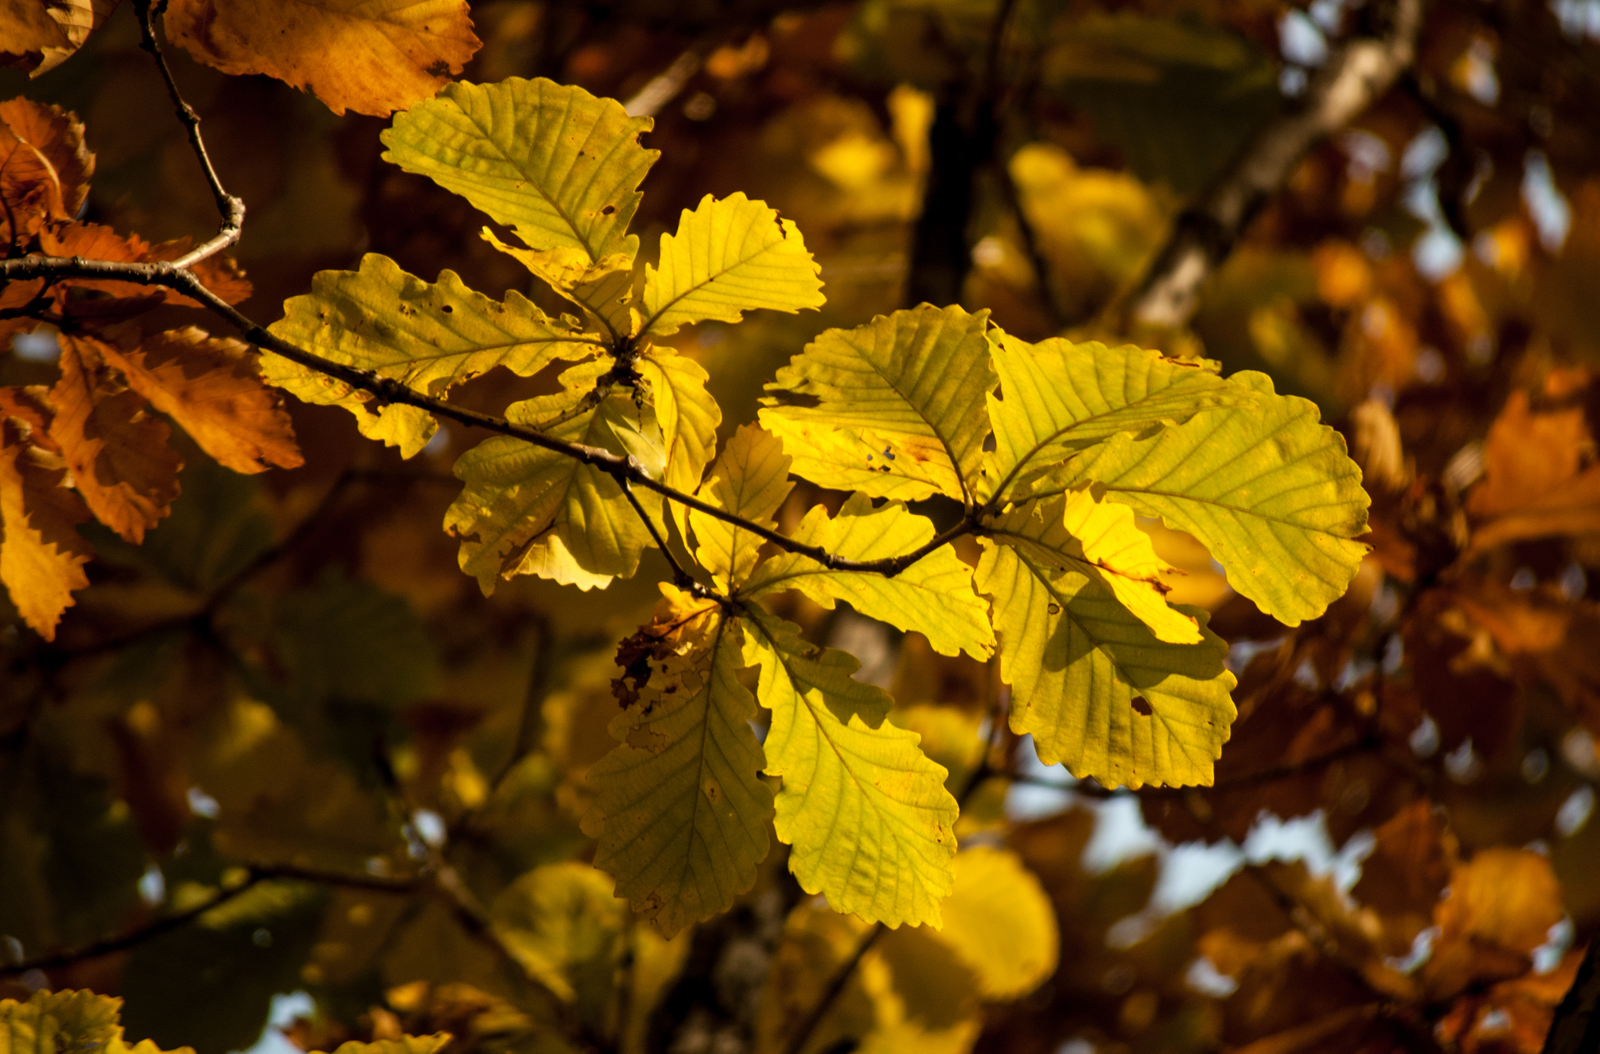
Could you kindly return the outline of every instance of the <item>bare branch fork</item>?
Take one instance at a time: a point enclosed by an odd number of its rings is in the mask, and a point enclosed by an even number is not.
[[[832,570],[897,575],[945,544],[978,528],[978,510],[971,508],[960,523],[908,553],[889,558],[861,561],[840,557],[819,546],[803,543],[653,479],[638,461],[598,447],[566,441],[498,417],[469,410],[426,395],[374,371],[330,360],[274,335],[208,289],[190,269],[195,264],[239,241],[246,207],[240,199],[226,192],[211,162],[199,130],[199,117],[181,95],[155,35],[154,19],[161,5],[137,0],[144,48],[154,56],[216,200],[223,221],[216,236],[175,261],[140,263],[36,255],[0,261],[0,287],[10,281],[32,279],[114,279],[171,288],[189,296],[232,325],[248,342],[373,396],[381,404],[409,405],[467,426],[480,428],[536,445],[602,471],[616,480],[637,508],[630,486],[643,488],[679,504],[748,531],[783,550],[808,557]]]
[[[1347,125],[1385,93],[1412,64],[1423,19],[1424,0],[1393,0],[1372,5],[1370,33],[1353,34],[1334,50],[1323,67],[1311,79],[1298,106],[1262,127],[1247,143],[1235,161],[1197,202],[1185,209],[1126,310],[1126,317],[1137,324],[1159,328],[1176,328],[1185,325],[1197,310],[1201,286],[1226,257],[1257,211],[1285,185],[1296,166],[1315,144]]]

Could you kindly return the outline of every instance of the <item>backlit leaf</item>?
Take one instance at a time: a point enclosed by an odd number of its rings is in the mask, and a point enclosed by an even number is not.
[[[1107,496],[1201,540],[1225,569],[1230,584],[1268,614],[1291,626],[1321,614],[1348,586],[1369,547],[1353,539],[1366,531],[1369,498],[1361,486],[1361,470],[1347,455],[1343,436],[1319,422],[1317,407],[1302,398],[1276,396],[1265,374],[1239,374],[1230,380],[1267,396],[1258,407],[1212,409],[1148,438],[1119,435],[1079,457],[1034,490],[1043,493],[1086,478],[1105,485]]]
[[[598,339],[585,335],[573,318],[553,319],[513,290],[502,304],[468,288],[453,271],[443,271],[434,285],[406,273],[385,256],[367,254],[358,271],[323,271],[313,278],[312,293],[285,302],[285,317],[269,327],[275,335],[334,361],[367,369],[431,396],[443,397],[451,387],[499,365],[529,377],[555,360],[583,358],[599,350]],[[374,411],[370,395],[268,352],[263,363],[267,380],[310,403],[342,405],[354,413],[364,434],[401,448],[402,456],[411,457],[424,446],[437,427],[431,415],[418,408],[390,403]]]
[[[39,990],[24,1003],[9,999],[0,1000],[0,1054],[162,1054],[161,1048],[149,1039],[129,1045],[123,1038],[123,1029],[117,1024],[122,1000],[85,990],[79,991],[66,990],[54,992]],[[184,1047],[177,1050],[192,1053],[191,1048]]]
[[[578,249],[594,264],[620,252],[631,262],[637,248],[637,238],[626,233],[641,197],[637,188],[659,153],[639,146],[638,136],[653,127],[651,118],[630,118],[616,100],[598,99],[578,87],[558,85],[545,79],[510,78],[490,85],[450,84],[439,97],[401,113],[381,138],[388,149],[383,158],[459,194],[498,222],[512,228],[531,250]]]
[[[452,1037],[449,1033],[438,1033],[433,1035],[417,1036],[406,1035],[399,1038],[366,1042],[352,1040],[341,1044],[334,1050],[332,1054],[436,1054],[448,1044]]]
[[[778,440],[754,425],[742,425],[723,449],[709,477],[696,496],[761,526],[774,527],[773,517],[793,488],[787,479],[790,462]],[[698,511],[691,511],[688,517],[699,545],[696,554],[700,564],[712,573],[719,587],[730,592],[740,588],[756,565],[762,539],[741,528]]]
[[[982,662],[993,652],[994,640],[985,603],[972,592],[970,567],[961,561],[952,547],[944,545],[893,577],[867,572],[831,571],[809,557],[793,553],[778,553],[759,566],[742,591],[750,597],[795,588],[828,609],[841,599],[861,613],[908,631],[921,631],[940,654],[953,655],[963,651]],[[932,522],[909,512],[903,504],[894,501],[874,509],[866,496],[856,492],[831,519],[820,505],[811,509],[793,535],[796,541],[817,545],[838,556],[856,560],[870,560],[896,556],[915,549],[935,537]]]
[[[706,194],[694,211],[683,210],[676,234],[662,234],[659,265],[646,265],[642,310],[644,333],[657,336],[672,334],[684,325],[705,320],[741,321],[743,311],[763,308],[792,312],[824,304],[818,265],[807,250],[798,228],[764,203],[736,193],[721,200]]]
[[[213,459],[238,473],[258,473],[271,467],[292,468],[303,464],[288,415],[280,406],[280,397],[262,385],[258,361],[248,345],[233,339],[213,337],[194,326],[147,336],[133,349],[104,344],[100,348],[107,362],[118,369],[131,387],[148,400],[152,406],[177,422]]]
[[[89,585],[83,566],[92,554],[90,548],[73,527],[90,518],[80,498],[63,485],[64,467],[60,457],[18,439],[11,424],[0,424],[5,443],[0,446],[0,579],[25,622],[47,640],[52,640],[62,612],[74,603],[71,593]]]
[[[1093,777],[1108,787],[1146,784],[1207,785],[1236,712],[1229,694],[1236,681],[1223,665],[1227,645],[1203,628],[1201,644],[1172,644],[1161,641],[1119,601],[1102,577],[1056,555],[1074,547],[1063,518],[1063,498],[1029,502],[991,523],[976,575],[977,590],[991,597],[1004,678],[1012,687],[1011,727],[1019,733],[1032,733],[1040,758],[1047,764],[1062,762],[1076,777]]]
[[[611,733],[621,743],[589,769],[589,781],[598,794],[583,822],[585,832],[598,839],[594,864],[617,878],[616,892],[667,936],[726,909],[755,882],[755,867],[768,850],[766,826],[772,815],[772,793],[757,776],[763,764],[763,751],[751,727],[756,701],[738,679],[741,660],[741,619],[727,618],[713,602],[699,601],[663,583],[666,599],[658,610],[657,624],[670,623],[674,631],[642,658],[645,672],[634,683],[624,711],[612,722]]]
[[[765,744],[768,774],[784,778],[776,803],[776,828],[779,839],[791,845],[790,868],[806,892],[823,894],[832,908],[895,927],[903,923],[939,925],[940,903],[951,889],[957,803],[944,787],[945,769],[923,756],[917,735],[884,721],[892,701],[882,690],[851,678],[860,663],[847,653],[807,644],[795,625],[754,607],[745,629],[744,661],[761,667],[758,698],[773,714]]]
[[[524,968],[564,1001],[581,1003],[591,1010],[603,1009],[613,990],[616,966],[623,949],[624,904],[613,895],[614,882],[609,876],[584,863],[569,861],[536,868],[515,879],[496,899],[490,910],[496,931]]]
[[[98,520],[136,545],[167,512],[179,489],[177,473],[183,462],[166,444],[169,427],[144,411],[145,399],[122,385],[106,368],[105,353],[109,346],[90,336],[61,334],[61,377],[48,396],[56,411],[48,433],[61,452],[74,485]]]
[[[984,462],[983,496],[1006,490],[1016,501],[1027,494],[1026,482],[1086,448],[1119,432],[1137,432],[1151,425],[1185,421],[1209,406],[1251,405],[1262,400],[1253,389],[1221,379],[1216,363],[1179,361],[1129,345],[1114,348],[1053,338],[1031,345],[1008,334],[999,334],[994,343],[994,360],[1002,392],[988,396],[989,415],[994,425],[996,448]]]
[[[316,95],[337,115],[349,109],[381,117],[436,94],[482,45],[474,34],[466,0],[286,0],[280,3],[242,3],[225,0],[173,0],[166,9],[165,32],[198,60],[231,75],[266,74]]]
[[[996,381],[989,351],[987,311],[969,314],[960,307],[934,308],[926,305],[885,316],[852,330],[827,330],[777,374],[760,415],[761,425],[782,439],[795,473],[826,487],[860,490],[871,496],[916,500],[941,492],[962,502],[974,495],[989,423],[983,406]],[[815,400],[814,407],[779,403],[783,395]]]
[[[481,236],[497,249],[515,258],[559,294],[585,310],[606,332],[613,343],[634,335],[639,325],[638,309],[632,301],[635,274],[632,269],[632,251],[614,253],[597,262],[591,261],[583,248],[567,247],[536,251],[507,244],[486,227]]]
[[[0,102],[0,202],[6,206],[0,213],[0,232],[10,239],[35,234],[43,220],[75,220],[86,199],[96,160],[85,144],[83,125],[69,112],[21,98]],[[13,39],[26,48],[25,40],[0,33],[0,48],[11,49]],[[4,19],[15,15],[0,14],[0,28],[4,28]]]
[[[585,589],[607,585],[612,577],[632,575],[651,536],[612,476],[558,453],[509,437],[492,437],[458,458],[454,472],[466,485],[446,513],[445,530],[462,539],[459,560],[463,570],[475,576],[487,596],[498,578],[534,574]],[[570,368],[562,376],[565,392],[512,404],[505,413],[508,419],[558,438],[603,447],[619,455],[638,454],[623,443],[624,435],[660,438],[652,413],[640,410],[626,394],[613,393],[591,410],[591,395],[596,381],[610,366],[598,360]]]
[[[987,846],[977,846],[961,851],[954,860],[954,885],[942,908],[943,924],[937,935],[978,976],[980,997],[990,1000],[1010,1000],[1026,995],[1056,971],[1059,939],[1056,915],[1049,896],[1014,851]]]
[[[707,373],[700,364],[667,348],[651,346],[638,360],[636,368],[645,382],[665,449],[666,461],[661,481],[680,491],[692,493],[699,485],[716,446],[717,430],[722,420],[721,408],[706,389]],[[685,506],[670,502],[668,507],[682,534],[686,529]],[[656,499],[643,499],[648,509]]]

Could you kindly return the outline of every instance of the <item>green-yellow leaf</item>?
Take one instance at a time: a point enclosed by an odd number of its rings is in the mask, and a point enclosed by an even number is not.
[[[0,1054],[162,1054],[161,1049],[150,1039],[128,1045],[118,1022],[122,1000],[85,990],[66,990],[54,992],[41,990],[33,993],[27,1002],[0,999]],[[192,1048],[184,1047],[177,1050],[193,1054]]]
[[[616,895],[627,899],[666,936],[723,911],[755,882],[755,867],[768,850],[767,824],[773,815],[772,793],[757,776],[764,762],[762,748],[751,727],[756,701],[737,678],[741,667],[741,619],[727,618],[714,602],[699,601],[663,583],[666,599],[648,633],[655,642],[635,665],[647,664],[643,682],[633,680],[626,709],[611,723],[611,734],[621,742],[588,771],[597,798],[583,820],[584,832],[598,840],[593,864],[616,877]]]
[[[629,117],[620,103],[544,79],[509,78],[494,84],[453,83],[438,96],[397,115],[392,128],[381,133],[385,159],[463,196],[496,221],[512,228],[530,250],[576,248],[595,264],[618,252],[634,258],[638,238],[626,233],[641,197],[637,189],[659,152],[642,148],[637,138],[653,126],[653,119]]]
[[[939,492],[964,502],[975,496],[989,424],[984,401],[997,382],[989,351],[987,311],[970,314],[959,307],[935,308],[926,305],[880,317],[853,330],[827,330],[777,374],[768,391],[816,402],[812,406],[791,405],[769,395],[759,416],[762,425],[782,439],[795,473],[826,487],[862,491],[870,496],[917,500]]]
[[[1120,432],[1137,432],[1153,425],[1183,422],[1211,406],[1249,406],[1262,400],[1249,386],[1222,379],[1214,361],[1179,361],[1129,345],[1109,349],[1096,341],[1081,344],[1055,337],[1033,345],[1007,334],[998,334],[994,347],[994,361],[1000,381],[1000,394],[989,394],[988,408],[994,427],[996,449],[985,459],[981,492],[985,498],[1000,490],[1011,491],[1007,500],[1022,500],[1027,482],[1085,448]]]
[[[1224,567],[1230,585],[1270,615],[1291,626],[1317,616],[1348,587],[1369,547],[1354,539],[1366,531],[1369,498],[1361,486],[1361,469],[1347,456],[1344,437],[1321,423],[1315,405],[1301,398],[1275,395],[1270,380],[1261,374],[1241,374],[1232,382],[1249,384],[1265,398],[1256,407],[1212,409],[1145,439],[1121,434],[1081,456],[1036,489],[1044,491],[1086,479],[1105,484],[1107,496],[1196,537]]]
[[[585,589],[606,586],[612,577],[633,575],[643,550],[651,541],[648,531],[612,476],[565,456],[511,437],[494,437],[479,444],[456,461],[455,473],[466,485],[446,514],[444,529],[462,539],[459,560],[463,570],[475,576],[487,596],[498,578],[534,574]],[[601,447],[621,455],[650,456],[640,443],[651,442],[660,447],[659,430],[647,408],[642,412],[626,394],[612,393],[591,410],[593,385],[610,365],[599,360],[574,366],[563,374],[564,393],[515,403],[506,412],[507,419],[559,438]]]
[[[433,285],[407,273],[386,256],[367,254],[358,271],[323,271],[313,277],[312,293],[287,300],[284,318],[269,327],[272,334],[336,362],[369,370],[430,396],[443,397],[451,387],[499,365],[529,377],[556,360],[584,358],[600,350],[600,343],[571,318],[553,319],[513,290],[503,304],[466,287],[457,275],[446,269]],[[267,351],[263,357],[265,379],[309,403],[342,405],[355,414],[363,434],[399,447],[406,458],[421,450],[437,427],[431,415],[419,408],[395,404],[374,407],[371,395]]]
[[[1201,625],[1201,644],[1164,643],[1119,601],[1102,576],[1054,555],[1074,547],[1063,517],[1064,496],[1042,501],[1034,500],[990,522],[975,580],[978,590],[992,598],[1004,680],[1012,686],[1011,727],[1020,734],[1031,733],[1040,757],[1047,765],[1062,761],[1076,777],[1092,777],[1108,787],[1150,784],[1207,785],[1236,713],[1229,694],[1236,681],[1223,664],[1227,645]]]
[[[1047,501],[1041,508],[1046,515],[1060,515],[1067,534],[1051,531],[1037,538],[1008,535],[1007,541],[1026,550],[1034,563],[1056,570],[1070,570],[1088,576],[1109,589],[1118,601],[1163,641],[1170,643],[1199,643],[1203,638],[1195,620],[1170,606],[1164,597],[1169,588],[1160,577],[1175,570],[1157,555],[1149,536],[1137,527],[1131,508],[1102,501],[1098,487],[1082,486],[1066,493],[1064,507],[1057,501]]]
[[[770,528],[776,527],[773,518],[793,487],[787,479],[790,461],[777,439],[755,425],[742,425],[720,453],[711,475],[699,489],[697,497],[756,524]],[[730,593],[739,589],[756,566],[762,539],[747,530],[698,511],[691,511],[688,517],[698,544],[696,555],[701,565],[711,572],[719,588]]]
[[[860,663],[847,653],[812,646],[799,637],[799,627],[754,607],[745,626],[745,662],[760,666],[759,698],[773,715],[765,745],[768,774],[784,778],[776,804],[776,829],[779,839],[793,846],[789,866],[806,892],[823,894],[834,909],[894,927],[906,923],[939,925],[940,903],[951,889],[957,803],[944,787],[945,770],[922,754],[916,735],[883,720],[893,702],[881,689],[852,679]]]
[[[660,480],[679,491],[691,493],[698,487],[715,450],[717,432],[722,420],[721,408],[705,387],[709,376],[700,364],[667,348],[651,345],[638,360],[635,367],[645,382],[665,449],[665,466]],[[686,507],[670,502],[668,507],[682,535],[687,532]]]
[[[949,656],[963,651],[982,662],[993,652],[994,638],[985,603],[972,592],[971,568],[960,560],[951,546],[944,545],[893,577],[868,572],[832,571],[808,557],[793,553],[778,553],[759,566],[742,591],[750,597],[794,588],[828,609],[843,599],[859,612],[905,630],[922,632],[936,651]],[[794,540],[822,547],[837,556],[857,560],[889,558],[914,550],[935,537],[933,523],[894,501],[874,509],[869,498],[858,492],[847,499],[837,516],[830,518],[820,505],[811,509],[793,535]]]
[[[486,227],[481,232],[482,237],[497,249],[515,258],[559,294],[585,310],[605,331],[614,344],[634,334],[639,324],[638,310],[631,298],[634,282],[631,251],[614,253],[598,261],[590,261],[587,252],[581,248],[569,247],[535,251],[507,244]]]
[[[590,866],[573,860],[539,867],[520,876],[496,897],[490,912],[496,933],[526,970],[567,1003],[578,1003],[590,1013],[603,1009],[613,992],[616,966],[623,949],[621,939],[625,924],[623,903],[615,897],[613,879]]]
[[[1028,994],[1056,970],[1059,949],[1058,924],[1051,900],[1038,880],[1013,851],[977,845],[959,853],[954,860],[954,886],[943,906],[943,925],[937,936],[978,976],[980,997],[989,1000],[1013,1000]]]
[[[646,267],[642,309],[644,334],[656,336],[670,335],[684,325],[711,319],[737,323],[745,310],[770,309],[791,312],[824,304],[818,265],[807,250],[798,228],[763,203],[736,193],[722,200],[706,195],[694,211],[683,210],[676,235],[662,234],[659,265]]]

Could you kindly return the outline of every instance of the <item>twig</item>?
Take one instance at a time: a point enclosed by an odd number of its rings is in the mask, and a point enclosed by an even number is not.
[[[671,568],[675,585],[682,589],[691,589],[698,584],[690,573],[681,565],[656,526],[653,520],[635,495],[630,481],[625,479],[618,482],[623,493],[645,526],[655,544]]]
[[[791,552],[811,558],[831,570],[876,573],[892,577],[955,538],[972,532],[976,525],[975,516],[965,520],[916,549],[896,557],[871,560],[853,560],[834,555],[822,547],[798,542],[774,530],[656,481],[634,460],[598,447],[563,440],[511,422],[427,396],[375,371],[331,361],[274,335],[213,293],[191,272],[167,262],[130,263],[58,257],[31,256],[0,261],[0,278],[11,279],[52,276],[100,279],[109,278],[176,289],[197,300],[234,327],[251,343],[356,389],[373,395],[382,403],[409,405],[457,422],[528,442],[649,490],[682,505],[738,527]]]
[[[200,117],[183,97],[157,40],[155,28],[156,6],[149,0],[134,0],[142,35],[141,47],[151,54],[158,67],[180,120],[185,126],[192,149],[202,168],[216,202],[222,222],[218,232],[214,237],[172,262],[175,268],[187,268],[236,243],[242,235],[245,207],[243,201],[225,190],[210,158],[199,131]]]
[[[1373,13],[1387,24],[1380,27],[1381,35],[1351,35],[1309,82],[1302,104],[1262,127],[1249,141],[1236,160],[1195,204],[1184,211],[1127,308],[1127,317],[1140,325],[1173,328],[1185,325],[1197,309],[1200,287],[1227,255],[1249,221],[1285,183],[1312,146],[1350,122],[1387,91],[1401,73],[1411,65],[1423,17],[1423,0],[1392,0]]]
[[[213,909],[239,896],[267,877],[252,873],[243,883],[230,889],[224,889],[204,902],[184,911],[157,919],[147,924],[115,937],[106,938],[75,948],[0,967],[0,977],[17,976],[36,970],[52,970],[122,951],[188,924]]]
[[[879,922],[861,939],[852,955],[839,967],[818,1001],[791,1033],[783,1054],[799,1054],[814,1032],[845,988],[850,978],[864,957],[888,929],[883,923]]]
[[[649,81],[634,95],[622,105],[629,116],[654,116],[685,88],[688,82],[701,69],[702,59],[697,47],[691,47],[680,53],[668,67]]]
[[[1541,1054],[1582,1054],[1600,1049],[1600,937],[1592,939],[1572,985],[1557,1008]]]

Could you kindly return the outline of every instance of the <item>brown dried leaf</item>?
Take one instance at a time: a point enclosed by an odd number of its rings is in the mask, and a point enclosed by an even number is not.
[[[0,64],[32,69],[31,76],[35,77],[50,70],[72,55],[117,6],[118,0],[0,0]]]
[[[1576,476],[1593,445],[1581,406],[1574,405],[1541,411],[1533,409],[1527,391],[1513,391],[1490,429],[1484,448],[1485,480],[1469,494],[1467,509],[1477,518],[1486,519],[1516,511]]]
[[[166,9],[166,33],[199,60],[229,74],[267,74],[316,95],[337,115],[348,109],[381,117],[435,95],[482,45],[474,34],[466,0],[226,0],[176,0]]]
[[[89,585],[83,567],[93,552],[73,527],[89,518],[80,499],[63,486],[64,473],[59,457],[24,441],[14,421],[0,422],[0,576],[24,621],[47,640],[53,640],[62,612],[74,603],[71,592]]]
[[[1383,914],[1388,953],[1403,957],[1418,933],[1430,924],[1434,909],[1457,861],[1457,843],[1441,812],[1426,800],[1418,800],[1402,809],[1376,830],[1376,846],[1364,862],[1361,879],[1351,891],[1356,900]]]
[[[199,446],[220,463],[238,473],[258,473],[270,467],[293,468],[303,464],[288,414],[283,410],[280,393],[263,385],[255,357],[245,343],[228,338],[215,338],[195,326],[149,336],[130,350],[103,344],[99,348],[107,363],[121,371],[129,386],[183,428]]]
[[[144,533],[164,516],[179,490],[177,473],[183,462],[166,444],[169,427],[144,412],[145,400],[116,380],[106,368],[103,353],[110,348],[92,337],[61,335],[61,377],[49,396],[56,413],[48,433],[61,449],[75,487],[100,521],[134,544],[142,542]]]
[[[95,161],[84,142],[84,129],[74,114],[19,97],[0,103],[0,204],[0,234],[7,242],[37,233],[45,220],[73,220],[85,202]],[[0,10],[0,29],[4,26],[5,13]]]

